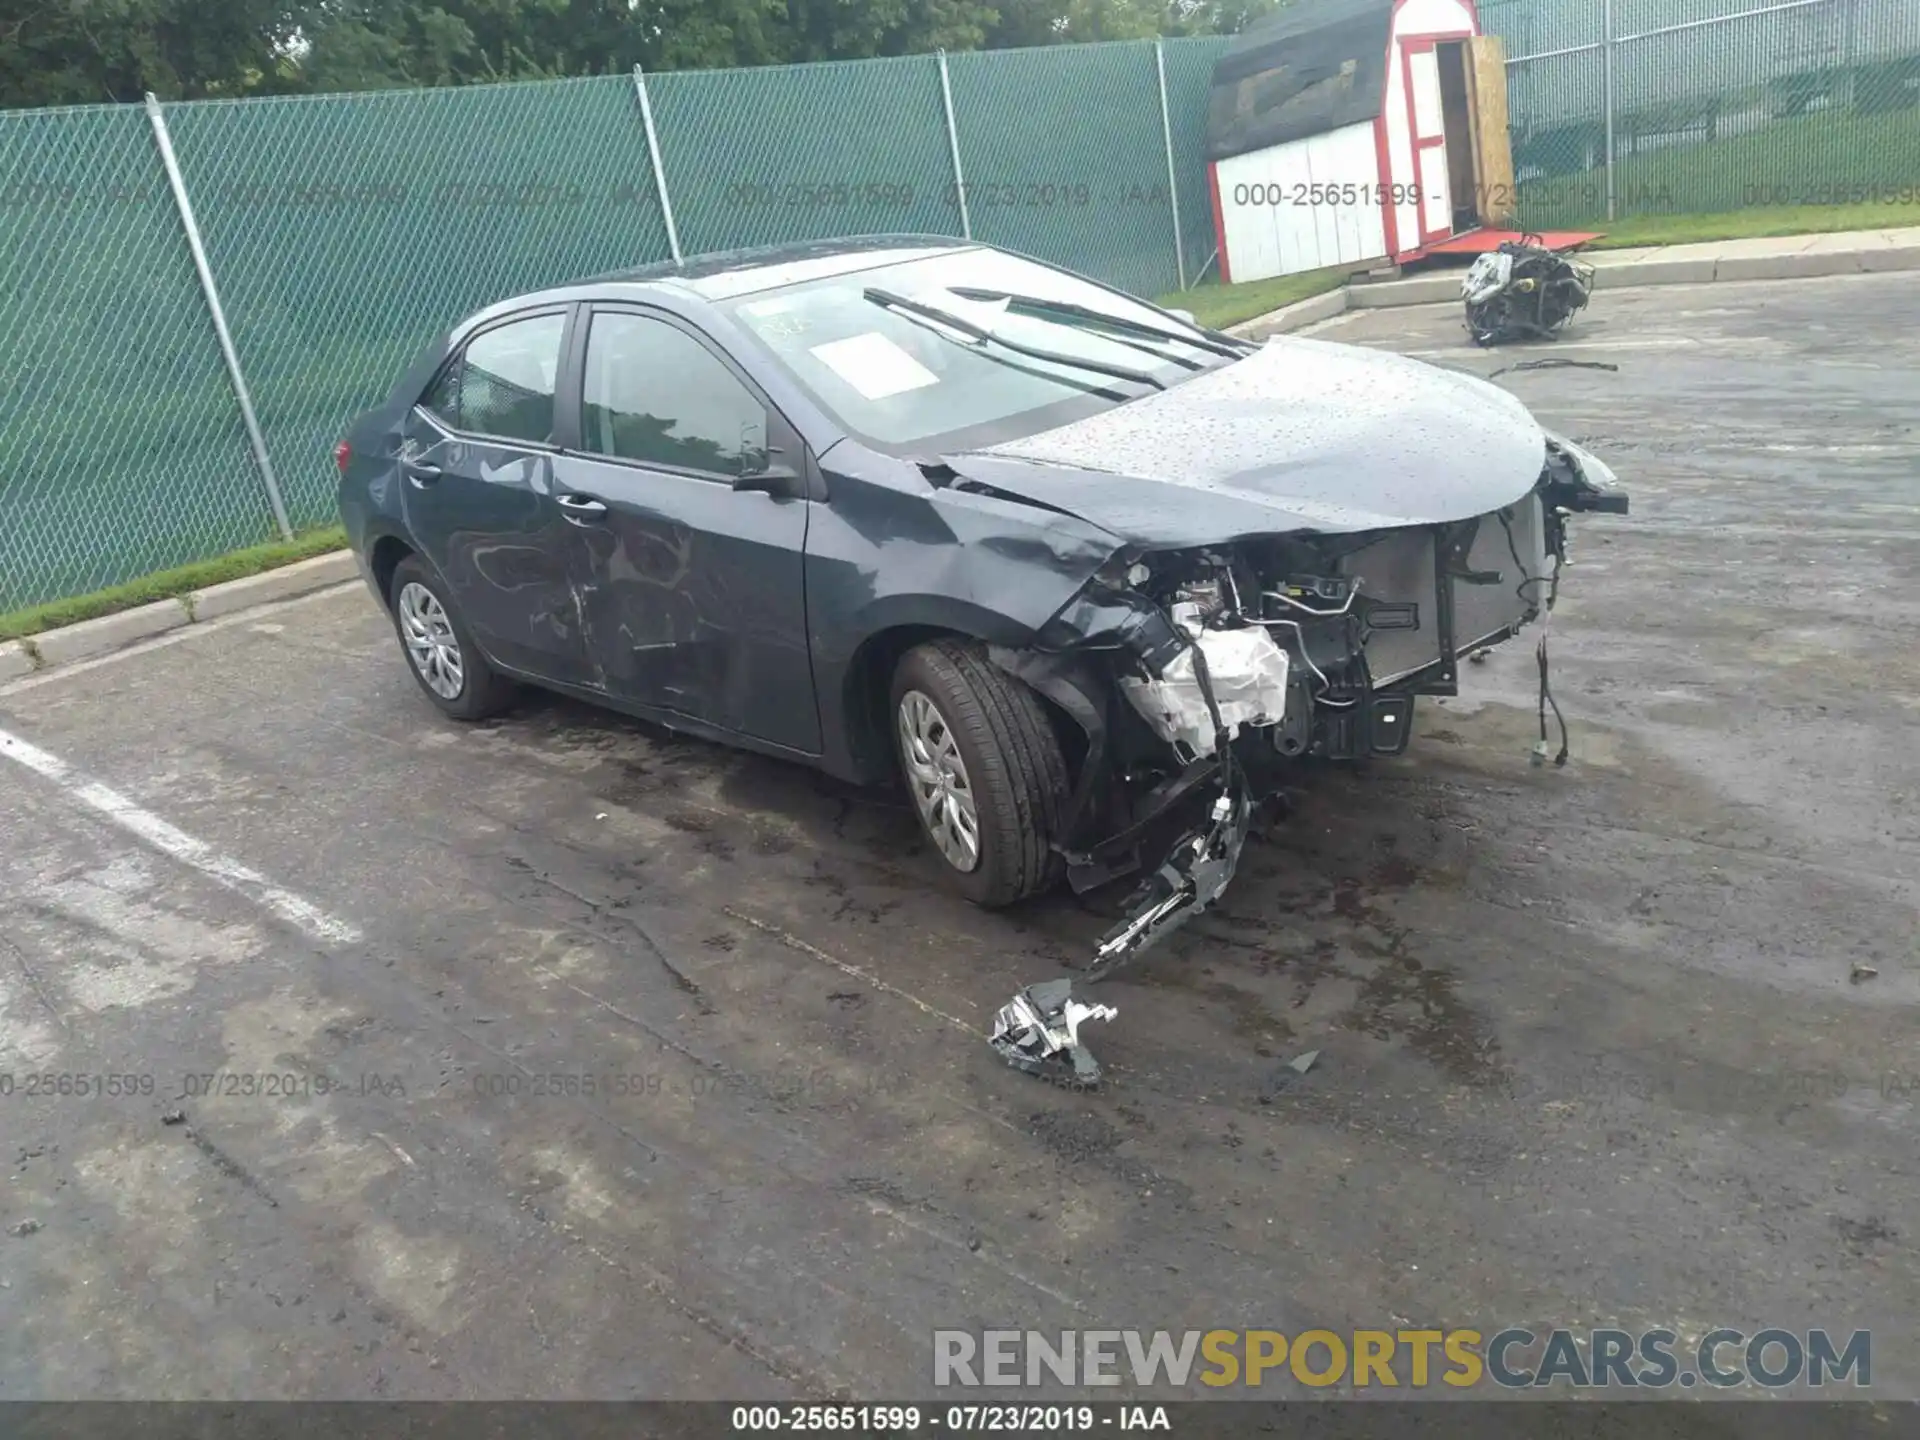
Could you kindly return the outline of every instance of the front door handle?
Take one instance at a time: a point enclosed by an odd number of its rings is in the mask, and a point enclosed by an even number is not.
[[[568,518],[576,523],[584,523],[604,518],[608,512],[608,507],[603,502],[588,496],[573,494],[563,494],[557,497],[557,502]]]

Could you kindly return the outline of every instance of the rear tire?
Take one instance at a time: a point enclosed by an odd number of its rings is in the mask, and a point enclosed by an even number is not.
[[[390,601],[397,636],[413,677],[433,704],[451,718],[472,722],[495,716],[511,706],[519,687],[499,674],[490,666],[454,607],[444,582],[417,556],[409,555],[396,566],[391,582]]]
[[[891,690],[890,721],[902,773],[922,827],[951,887],[983,908],[1000,908],[1052,887],[1064,871],[1062,859],[1054,849],[1071,788],[1066,761],[1041,699],[1031,688],[993,666],[975,646],[945,640],[920,645],[900,660]]]

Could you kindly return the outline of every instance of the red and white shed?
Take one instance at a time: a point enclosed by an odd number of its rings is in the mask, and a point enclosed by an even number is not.
[[[1498,40],[1485,41],[1476,67],[1479,21],[1473,0],[1295,0],[1241,35],[1216,64],[1208,109],[1208,157],[1221,281],[1250,280],[1378,259],[1404,260],[1510,212],[1512,177],[1505,127],[1504,75],[1494,67],[1499,93],[1483,117],[1476,102],[1475,71],[1498,65]]]

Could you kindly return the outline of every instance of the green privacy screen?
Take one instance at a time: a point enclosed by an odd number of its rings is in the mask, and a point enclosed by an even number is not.
[[[1217,278],[1217,243],[1213,225],[1210,188],[1205,160],[1208,99],[1214,63],[1231,43],[1230,37],[1207,37],[1166,43],[1164,56],[1168,105],[1180,210],[1182,243],[1185,254],[1185,278],[1190,285]]]
[[[949,62],[967,204],[974,238],[1083,270],[1136,293],[1158,294],[1175,287],[1169,181],[1152,43],[1116,43],[953,55]]]
[[[383,394],[421,345],[480,305],[530,288],[669,257],[668,229],[632,76],[454,89],[168,105],[164,113],[268,449],[296,526],[333,518],[331,449],[353,416]],[[862,233],[962,234],[955,140],[973,237],[1043,257],[1149,297],[1218,273],[1203,150],[1208,80],[1225,38],[1164,41],[1165,117],[1153,41],[950,55],[952,139],[938,56],[647,77],[665,181],[684,253]],[[0,611],[61,597],[271,537],[275,531],[148,119],[139,106],[0,114],[0,360],[7,383],[0,419]],[[1525,224],[1605,226],[1608,115],[1613,121],[1616,215],[1726,211],[1755,205],[1907,202],[1920,222],[1920,4],[1898,0],[1482,0],[1483,26],[1506,40],[1514,152]]]
[[[0,304],[0,610],[95,588],[271,537],[272,523],[174,211],[147,118],[139,107],[0,114],[0,274],[7,278]]]
[[[425,341],[483,304],[520,291],[666,258],[667,248],[633,82],[619,77],[529,84],[173,106],[166,115],[266,441],[296,527],[333,519],[333,448],[348,420],[383,397]]]
[[[648,83],[681,244],[686,254],[850,235],[902,233],[959,234],[937,56],[655,76]]]

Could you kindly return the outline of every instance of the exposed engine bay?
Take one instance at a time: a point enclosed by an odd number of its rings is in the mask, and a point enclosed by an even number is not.
[[[1580,510],[1625,513],[1628,502],[1599,461],[1550,436],[1545,466],[1534,489],[1510,506],[1462,521],[1357,533],[1256,536],[1213,547],[1160,550],[1128,548],[1115,555],[1026,650],[993,649],[990,658],[1055,702],[1085,733],[1085,752],[1060,842],[1070,883],[1079,893],[1144,870],[1122,918],[1100,941],[1083,976],[1096,982],[1161,942],[1213,903],[1229,886],[1260,808],[1279,793],[1290,766],[1303,760],[1352,760],[1401,754],[1409,744],[1416,696],[1456,694],[1460,663],[1550,613],[1568,552],[1567,516]],[[1065,991],[1002,1009],[992,1043],[1022,1069],[1097,1084],[1098,1068],[1077,1039],[1076,1004]],[[1183,824],[1158,861],[1143,866],[1146,836]],[[1546,754],[1547,658],[1540,641],[1541,732],[1535,762]]]
[[[1461,280],[1467,326],[1475,343],[1484,347],[1528,339],[1553,339],[1590,299],[1596,273],[1593,266],[1558,253],[1537,242],[1538,236],[1525,236],[1519,241],[1503,242],[1497,250],[1478,256]]]

